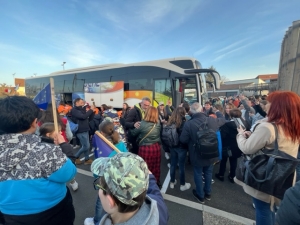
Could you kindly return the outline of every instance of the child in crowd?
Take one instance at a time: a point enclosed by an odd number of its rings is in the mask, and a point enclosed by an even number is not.
[[[148,169],[146,162],[140,156],[130,153],[120,153],[110,158],[97,158],[92,164],[91,171],[99,177],[94,182],[94,188],[99,190],[99,196],[104,209],[108,213],[104,215],[99,224],[101,225],[124,224],[164,225],[167,224],[168,218],[168,211],[156,182],[155,178]]]
[[[64,137],[60,134],[60,125],[59,128],[59,132],[58,134],[55,132],[54,123],[44,123],[40,126],[39,130],[39,134],[41,138],[42,142],[58,145],[59,142],[60,144],[59,145],[61,148],[63,153],[65,153],[68,158],[75,164],[76,157],[74,156],[73,152],[73,148],[69,143],[65,142],[65,141]],[[71,185],[73,191],[76,191],[78,188],[78,184],[74,177],[74,179],[70,181],[70,187]]]
[[[126,152],[128,151],[124,143],[121,139],[121,138],[120,134],[116,131],[114,123],[108,119],[105,119],[99,126],[99,130],[101,134],[113,144],[122,152]],[[97,196],[97,198],[95,210],[95,216],[92,218],[86,218],[84,222],[84,225],[93,225],[98,223],[105,214],[105,212],[103,209],[102,205],[101,205],[99,196]],[[112,151],[110,155],[107,157],[111,157],[118,153],[115,152],[117,151]],[[98,177],[97,174],[94,174],[95,177]]]

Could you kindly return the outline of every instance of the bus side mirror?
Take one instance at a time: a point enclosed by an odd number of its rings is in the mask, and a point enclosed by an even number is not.
[[[214,92],[215,90],[216,89],[220,89],[220,77],[219,73],[215,72],[213,72],[211,73],[214,79],[214,84],[212,84],[213,86]]]
[[[213,77],[214,83],[215,90],[216,89],[220,89],[220,78],[221,80],[219,73],[217,71],[209,69],[188,69],[190,70],[185,70],[183,71],[187,74],[196,74],[194,73],[198,74],[202,73],[209,74]]]

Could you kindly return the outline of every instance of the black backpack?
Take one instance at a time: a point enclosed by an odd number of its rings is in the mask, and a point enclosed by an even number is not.
[[[173,147],[178,145],[179,143],[179,137],[177,132],[176,125],[174,124],[170,125],[165,125],[162,130],[162,132],[161,139],[163,143],[169,147]]]
[[[196,151],[196,155],[200,157],[198,158],[205,159],[210,159],[215,158],[219,156],[218,144],[218,140],[216,132],[208,127],[207,118],[206,121],[197,128],[199,129],[197,132],[197,138],[196,142],[194,146]]]

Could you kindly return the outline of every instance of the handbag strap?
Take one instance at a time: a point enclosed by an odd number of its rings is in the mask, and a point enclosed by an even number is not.
[[[263,179],[257,179],[251,171],[249,166],[250,160],[249,160],[245,162],[245,166],[248,172],[251,176],[256,182],[264,182],[268,179],[269,175],[270,174],[272,170],[274,165],[275,157],[269,157],[268,162],[266,168],[265,178]],[[273,125],[275,132],[275,138],[274,147],[275,153],[278,153],[279,149],[278,144],[278,131],[277,127],[274,123],[270,123]]]
[[[156,124],[154,124],[154,125],[150,131],[143,137],[139,143],[139,146],[141,142],[151,133],[154,128],[155,128]]]
[[[278,141],[277,138],[278,140],[278,129],[276,125],[277,124],[271,123],[273,125],[275,132],[275,138],[274,149],[276,152],[277,154],[279,149]]]
[[[265,178],[260,180],[261,179],[257,179],[253,173],[251,172],[249,164],[250,162],[250,160],[245,162],[245,165],[246,169],[253,179],[257,182],[264,182],[269,178],[269,174],[270,174],[273,168],[274,164],[274,162],[275,158],[273,157],[269,157],[268,162],[266,168]]]

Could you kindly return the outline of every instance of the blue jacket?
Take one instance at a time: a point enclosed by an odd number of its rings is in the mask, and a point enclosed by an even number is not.
[[[299,215],[300,209],[300,181],[298,181],[295,185],[295,186],[290,188],[285,192],[284,197],[276,214],[276,224],[281,225],[294,225],[299,224],[300,220],[300,213]]]
[[[147,196],[149,196],[149,197],[157,202],[157,204],[159,215],[159,225],[167,225],[168,223],[169,216],[167,207],[161,194],[160,190],[157,185],[156,180],[153,174],[149,174],[149,184],[147,192]]]
[[[214,131],[218,131],[219,129],[226,121],[224,117],[221,112],[216,112],[217,118],[213,118],[209,116],[208,116],[204,113],[197,113],[193,114],[191,119],[185,122],[182,132],[180,136],[180,142],[188,145],[189,152],[191,163],[194,166],[200,166],[202,167],[211,165],[217,161],[218,161],[218,157],[211,159],[204,159],[198,158],[195,149],[194,145],[195,145],[197,138],[197,131],[200,129],[198,128],[207,118],[208,127]]]
[[[41,143],[41,139],[36,135],[32,134],[5,134],[0,136],[0,210],[3,214],[16,215],[24,215],[35,214],[49,209],[57,205],[61,200],[65,198],[67,190],[66,183],[72,179],[76,173],[76,167],[66,155],[64,154],[59,146],[54,146],[53,144]]]

